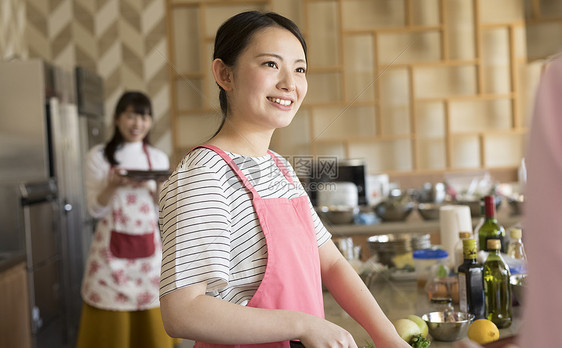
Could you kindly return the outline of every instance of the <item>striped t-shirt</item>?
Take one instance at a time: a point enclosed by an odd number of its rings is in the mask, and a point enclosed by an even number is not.
[[[207,294],[238,304],[247,304],[259,286],[263,277],[267,260],[267,250],[265,238],[248,192],[225,161],[214,151],[204,148],[197,148],[185,157],[162,188],[159,205],[163,255],[160,290],[160,296],[189,285],[207,282]],[[249,157],[227,153],[239,167],[262,198],[293,198],[307,195],[289,163],[276,154],[288,169],[294,181],[294,185],[289,184],[270,155],[258,157]],[[309,201],[310,209],[319,247],[331,238]]]

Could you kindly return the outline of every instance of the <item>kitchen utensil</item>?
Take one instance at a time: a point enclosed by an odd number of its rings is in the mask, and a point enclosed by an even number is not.
[[[358,206],[358,190],[357,185],[351,182],[327,182],[318,187],[317,196],[317,206],[345,206],[354,207]]]
[[[399,192],[395,195],[391,195],[385,200],[376,205],[374,208],[375,213],[385,222],[400,221],[404,221],[409,215],[415,206],[415,204],[410,198],[407,194],[403,194]]]
[[[320,217],[325,219],[329,223],[336,225],[345,224],[349,224],[353,223],[355,216],[359,211],[358,207],[338,205],[334,205],[330,206],[322,206],[315,208]]]
[[[122,174],[119,175],[125,176],[132,179],[141,181],[150,180],[165,180],[170,176],[171,172],[166,170],[123,170]]]
[[[429,332],[434,340],[450,342],[459,340],[467,336],[468,329],[471,323],[474,318],[473,314],[462,312],[449,311],[445,312],[432,312],[422,315],[422,319],[427,323]]]
[[[438,220],[439,218],[439,211],[441,206],[446,205],[446,203],[418,203],[417,206],[418,213],[421,215],[424,220]]]
[[[386,234],[384,235],[377,235],[369,237],[367,241],[371,255],[376,255],[380,263],[389,267],[396,267],[394,260],[398,256],[410,253],[411,254],[413,250],[424,249],[430,247],[430,234]]]
[[[520,215],[523,213],[524,199],[524,195],[520,194],[516,195],[514,195],[508,198],[508,203],[511,209],[511,214],[514,215]]]
[[[515,274],[510,277],[511,290],[519,304],[523,304],[525,293],[526,288],[527,274]]]

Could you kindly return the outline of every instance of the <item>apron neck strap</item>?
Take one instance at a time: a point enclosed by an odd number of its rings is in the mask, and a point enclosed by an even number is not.
[[[285,177],[288,182],[292,185],[293,185],[293,180],[289,173],[288,169],[286,167],[283,163],[272,151],[268,150],[268,154],[270,155],[281,172]]]
[[[245,188],[249,190],[252,196],[252,199],[260,198],[258,193],[250,182],[247,178],[242,172],[241,170],[231,157],[227,155],[224,151],[219,148],[215,146],[206,144],[207,145],[200,145],[193,148],[190,152],[198,148],[206,148],[213,151],[219,155],[230,167],[235,173],[241,181]]]
[[[147,158],[148,166],[149,170],[152,170],[152,167],[150,158],[148,150],[146,143],[143,142],[143,150]]]

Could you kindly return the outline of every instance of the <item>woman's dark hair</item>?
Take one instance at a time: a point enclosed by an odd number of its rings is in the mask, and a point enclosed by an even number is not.
[[[126,111],[131,105],[133,108],[133,112],[140,114],[149,114],[152,118],[152,107],[150,99],[144,93],[136,91],[129,91],[122,95],[117,103],[114,114],[114,121],[118,119],[122,113]],[[124,138],[116,124],[114,127],[114,132],[112,137],[106,145],[104,150],[104,154],[106,158],[111,165],[115,165],[119,164],[115,158],[115,153],[119,147],[123,144]],[[149,134],[147,134],[143,140],[143,143],[149,144]]]
[[[297,25],[289,19],[273,12],[264,13],[256,11],[249,11],[240,13],[230,18],[220,26],[216,34],[215,40],[213,60],[218,58],[222,60],[224,64],[230,67],[234,66],[239,56],[247,46],[255,33],[264,28],[276,26],[286,29],[292,33],[300,42],[305,54],[305,61],[307,58],[307,46],[304,38]],[[222,121],[220,127],[213,136],[217,134],[222,128],[226,118],[228,107],[226,92],[219,85],[219,99],[222,112]]]

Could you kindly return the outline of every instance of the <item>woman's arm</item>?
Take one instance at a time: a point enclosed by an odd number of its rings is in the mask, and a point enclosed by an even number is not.
[[[201,283],[176,290],[162,297],[160,301],[162,317],[166,331],[171,336],[218,344],[255,344],[296,339],[300,339],[306,347],[310,348],[332,346],[335,342],[339,342],[338,347],[356,347],[350,334],[338,326],[323,319],[315,316],[295,311],[271,309],[260,309],[234,304],[220,299],[205,295],[206,283]]]
[[[383,312],[369,290],[353,268],[347,261],[331,240],[321,246],[319,250],[320,254],[321,269],[323,282],[340,306],[358,322],[369,334],[378,348],[411,347],[404,340],[399,337],[393,325]]]

